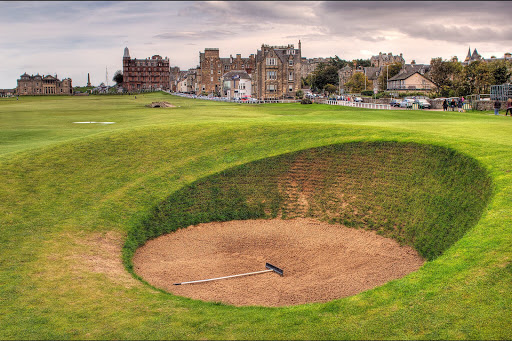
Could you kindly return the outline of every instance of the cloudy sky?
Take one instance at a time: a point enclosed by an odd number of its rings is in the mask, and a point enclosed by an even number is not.
[[[56,74],[60,78],[71,77],[75,86],[86,85],[88,72],[94,85],[105,82],[107,69],[111,85],[114,71],[122,69],[123,49],[128,46],[132,58],[146,58],[156,54],[170,58],[171,66],[178,66],[183,70],[199,65],[199,53],[206,48],[219,47],[221,58],[240,53],[244,57],[254,53],[264,44],[277,45],[298,44],[299,38],[302,43],[302,56],[308,58],[338,56],[343,59],[369,58],[381,52],[397,54],[402,53],[407,63],[414,59],[418,63],[428,63],[434,57],[465,59],[469,45],[485,58],[492,56],[503,57],[505,52],[512,52],[511,16],[512,2],[466,1],[402,1],[353,1],[226,1],[138,2],[92,1],[86,2],[0,1],[0,88],[14,88],[20,74]]]

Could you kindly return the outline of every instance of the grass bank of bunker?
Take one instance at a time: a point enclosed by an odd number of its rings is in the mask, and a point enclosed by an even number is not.
[[[440,255],[460,238],[478,221],[491,195],[491,181],[486,171],[476,161],[456,151],[439,146],[381,141],[377,142],[361,142],[332,145],[285,154],[245,164],[196,181],[172,194],[160,204],[145,218],[131,228],[123,250],[123,258],[126,266],[135,276],[132,260],[135,251],[149,240],[185,227],[202,223],[238,220],[282,218],[308,218],[344,226],[373,231],[382,236],[394,239],[398,243],[412,247],[425,259],[432,260]]]

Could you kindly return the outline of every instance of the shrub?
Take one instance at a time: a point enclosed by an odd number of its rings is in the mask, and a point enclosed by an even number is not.
[[[301,101],[301,104],[312,104],[312,103],[311,99],[307,98],[303,98]]]

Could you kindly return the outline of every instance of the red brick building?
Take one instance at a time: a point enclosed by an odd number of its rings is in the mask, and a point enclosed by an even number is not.
[[[150,58],[142,59],[131,59],[130,57],[128,48],[126,47],[124,51],[123,60],[123,88],[127,91],[131,92],[135,91],[154,90],[160,89],[165,90],[170,90],[170,68],[169,59],[166,57],[165,59],[158,55],[155,55]]]

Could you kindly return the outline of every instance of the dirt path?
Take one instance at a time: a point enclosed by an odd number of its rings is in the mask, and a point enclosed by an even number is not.
[[[424,260],[410,247],[401,247],[393,240],[382,237],[375,233],[321,222],[311,219],[298,218],[291,220],[253,220],[203,224],[186,228],[150,241],[136,252],[133,261],[136,273],[153,285],[177,295],[208,301],[214,301],[239,306],[249,305],[274,306],[294,305],[312,302],[323,302],[356,294],[401,277],[416,270],[424,264]],[[173,283],[218,277],[255,271],[264,270],[266,261],[283,269],[283,278],[272,272],[251,276],[202,283],[175,286]]]

